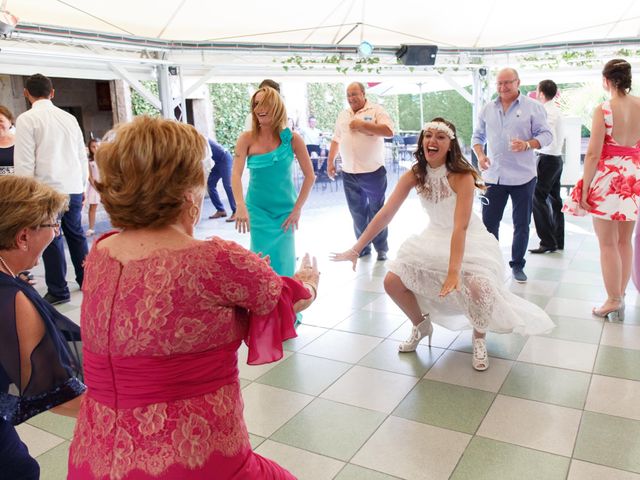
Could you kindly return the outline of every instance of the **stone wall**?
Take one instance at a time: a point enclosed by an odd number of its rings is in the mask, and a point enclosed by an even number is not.
[[[93,80],[62,78],[51,78],[56,93],[53,101],[55,105],[61,108],[69,107],[79,110],[82,119],[81,126],[86,142],[92,134],[94,137],[102,137],[106,132],[112,128],[113,122],[113,110],[100,110],[98,106],[97,82]],[[108,85],[111,82],[104,82]],[[107,94],[110,98],[108,91]]]
[[[23,82],[22,77],[10,75],[0,75],[0,104],[8,108],[13,113],[15,117],[27,110],[28,104],[23,94]]]

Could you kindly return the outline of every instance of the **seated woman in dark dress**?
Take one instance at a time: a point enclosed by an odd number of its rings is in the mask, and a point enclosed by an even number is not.
[[[59,231],[58,215],[66,206],[66,196],[30,178],[8,175],[0,177],[0,477],[14,480],[39,479],[39,467],[19,438],[14,426],[46,410],[75,417],[85,386],[80,380],[80,360],[69,350],[68,343],[80,340],[79,327],[61,314],[39,296],[34,288],[24,281],[16,277],[16,273],[36,265],[44,249]]]

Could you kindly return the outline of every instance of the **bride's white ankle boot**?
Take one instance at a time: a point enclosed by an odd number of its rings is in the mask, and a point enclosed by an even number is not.
[[[422,315],[423,320],[419,325],[413,325],[410,337],[404,342],[400,344],[398,348],[400,352],[412,352],[416,350],[419,343],[425,336],[429,338],[428,344],[431,346],[431,339],[433,331],[433,326],[430,320],[429,313]]]
[[[473,368],[478,371],[483,371],[487,369],[489,365],[489,359],[487,350],[486,345],[486,340],[483,336],[483,338],[473,338],[472,341],[473,346],[472,363]]]

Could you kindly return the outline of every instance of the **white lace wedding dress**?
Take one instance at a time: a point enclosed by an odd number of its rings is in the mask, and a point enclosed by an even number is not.
[[[387,268],[400,277],[403,282],[416,296],[423,313],[429,313],[432,321],[450,330],[460,330],[472,327],[481,332],[489,331],[503,333],[514,332],[528,335],[549,332],[555,325],[542,309],[510,292],[505,286],[504,263],[498,242],[487,230],[478,216],[472,213],[467,231],[461,276],[462,282],[461,290],[440,298],[439,294],[448,270],[456,195],[448,183],[446,165],[435,169],[428,168],[425,190],[419,195],[421,203],[426,210],[430,220],[427,227],[421,234],[410,237],[401,246],[395,260],[387,262]]]

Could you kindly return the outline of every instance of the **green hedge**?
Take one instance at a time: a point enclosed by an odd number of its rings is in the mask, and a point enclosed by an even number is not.
[[[209,86],[213,111],[216,141],[233,153],[236,142],[240,134],[244,131],[245,123],[247,116],[250,112],[250,103],[251,93],[257,86],[256,84],[242,83],[226,83],[222,84],[212,84]]]
[[[458,137],[464,144],[469,145],[472,134],[472,105],[457,92],[453,90],[434,92],[423,94],[424,122],[436,117],[442,117],[450,121],[456,126]],[[421,130],[420,120],[419,95],[398,95],[399,119],[400,130],[407,131],[417,131]]]
[[[131,87],[131,92],[132,112],[134,116],[144,115],[155,116],[160,116],[161,112],[152,105],[146,100],[135,90]],[[154,81],[141,81],[142,84],[148,91],[157,96],[159,95],[158,84]]]

